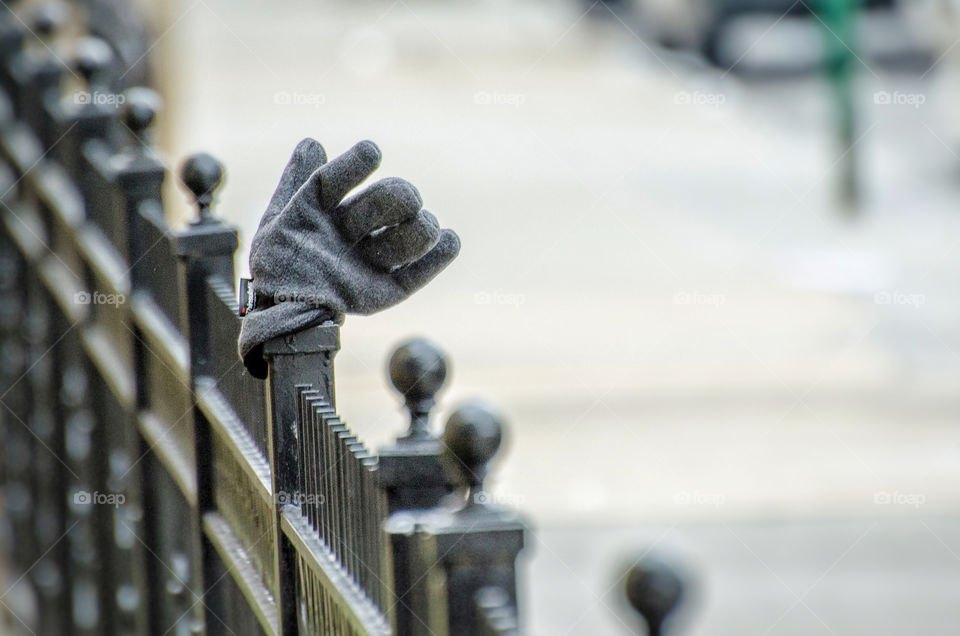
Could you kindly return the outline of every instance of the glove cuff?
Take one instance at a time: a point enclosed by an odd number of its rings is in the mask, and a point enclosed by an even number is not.
[[[284,302],[248,313],[241,322],[241,330],[238,342],[239,353],[249,373],[258,379],[265,379],[267,375],[267,365],[262,354],[263,344],[274,338],[297,332],[327,321],[333,321],[341,325],[344,318],[343,314],[322,306],[298,302]]]

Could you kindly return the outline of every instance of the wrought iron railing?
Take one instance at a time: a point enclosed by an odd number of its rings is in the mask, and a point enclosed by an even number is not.
[[[522,546],[522,527],[512,513],[474,504],[437,516],[427,511],[458,486],[458,464],[477,461],[451,455],[454,470],[443,467],[444,444],[430,433],[426,419],[443,379],[444,358],[425,341],[411,342],[396,353],[392,378],[411,408],[412,431],[378,456],[367,449],[334,411],[333,359],[339,347],[339,326],[331,322],[269,342],[263,348],[270,371],[266,384],[247,375],[235,352],[240,326],[234,291],[237,231],[215,218],[209,207],[223,168],[209,155],[193,155],[178,175],[198,203],[198,217],[182,232],[168,227],[160,188],[167,175],[148,138],[158,99],[147,88],[126,86],[119,51],[102,39],[77,37],[69,61],[51,46],[62,10],[46,5],[30,18],[5,12],[0,35],[0,206],[0,262],[3,276],[2,375],[3,495],[8,523],[8,576],[18,581],[24,601],[7,609],[31,631],[44,634],[175,633],[292,634],[462,633],[477,620],[471,600],[476,589],[496,582],[514,594],[513,561]],[[499,421],[475,405],[455,413],[460,447],[490,442],[476,435],[499,432]]]
[[[212,196],[222,180],[222,165],[207,154],[185,160],[178,177],[196,200],[198,217],[183,230],[170,229],[160,188],[168,175],[149,138],[159,99],[150,89],[128,85],[147,72],[128,73],[131,46],[88,36],[53,4],[17,13],[5,8],[0,17],[0,377],[0,474],[3,504],[4,612],[29,633],[47,635],[160,634],[454,634],[515,634],[518,630],[515,561],[524,544],[525,522],[516,514],[482,501],[484,468],[499,446],[502,423],[488,407],[470,403],[453,412],[440,439],[430,432],[429,415],[446,375],[446,359],[424,339],[406,342],[390,358],[390,378],[410,411],[410,429],[393,444],[373,454],[350,430],[335,411],[333,360],[339,348],[339,326],[331,322],[270,341],[262,349],[270,371],[266,383],[248,375],[236,352],[242,317],[236,311],[234,258],[238,232],[212,214]],[[65,21],[72,25],[70,64],[53,36]]]

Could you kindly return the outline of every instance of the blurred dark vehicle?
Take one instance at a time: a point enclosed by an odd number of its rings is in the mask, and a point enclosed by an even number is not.
[[[820,14],[830,0],[632,0],[636,16],[646,32],[664,48],[695,51],[715,66],[744,73],[774,73],[809,72],[821,68],[824,61],[825,26],[814,12]],[[858,8],[856,39],[857,54],[882,66],[915,67],[931,60],[929,46],[903,10],[899,0],[861,0]]]

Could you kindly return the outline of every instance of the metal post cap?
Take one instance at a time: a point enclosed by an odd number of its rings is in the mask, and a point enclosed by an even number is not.
[[[154,90],[144,87],[135,87],[124,91],[124,101],[123,120],[126,126],[138,137],[151,126],[156,115],[161,106],[161,98]]]
[[[480,402],[471,402],[461,406],[448,417],[443,436],[443,441],[447,450],[455,459],[465,483],[475,489],[481,488],[486,472],[486,465],[498,451],[502,441],[503,421],[499,414],[489,406]]]
[[[202,223],[210,220],[209,209],[213,200],[214,193],[222,183],[224,173],[222,164],[218,160],[208,153],[197,153],[189,157],[183,162],[180,173],[181,181],[192,194],[198,209],[198,222]]]
[[[114,56],[112,49],[104,40],[94,37],[84,37],[76,42],[73,55],[74,66],[89,86],[96,83],[98,77],[110,64]]]
[[[627,574],[625,589],[626,597],[630,604],[646,621],[651,634],[660,634],[664,621],[681,603],[685,594],[685,583],[675,569],[660,558],[649,556],[645,556],[632,565]]]
[[[445,382],[447,373],[447,360],[442,351],[427,339],[415,338],[402,343],[392,354],[389,363],[389,375],[392,386],[407,399],[421,400],[427,398],[433,399]]]
[[[45,3],[38,7],[32,17],[33,30],[41,37],[48,37],[58,30],[66,21],[71,10],[66,3],[58,1],[52,1]]]
[[[391,355],[388,366],[390,382],[397,391],[403,396],[406,407],[410,414],[410,426],[408,432],[400,439],[411,441],[433,440],[435,437],[429,428],[429,413],[436,403],[436,395],[446,382],[448,365],[446,357],[436,345],[423,338],[414,338],[403,343]]]

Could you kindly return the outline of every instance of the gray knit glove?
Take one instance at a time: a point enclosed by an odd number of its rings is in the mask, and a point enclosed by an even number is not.
[[[327,320],[342,322],[345,313],[370,314],[399,303],[432,279],[452,261],[459,252],[460,240],[451,229],[441,230],[435,217],[421,207],[422,201],[418,190],[404,179],[385,178],[344,200],[345,196],[368,177],[380,164],[381,154],[375,143],[364,140],[328,163],[320,143],[308,138],[298,144],[252,240],[250,262],[256,304],[242,321],[238,350],[250,374],[265,379],[267,371],[261,347],[269,339],[296,332]]]

